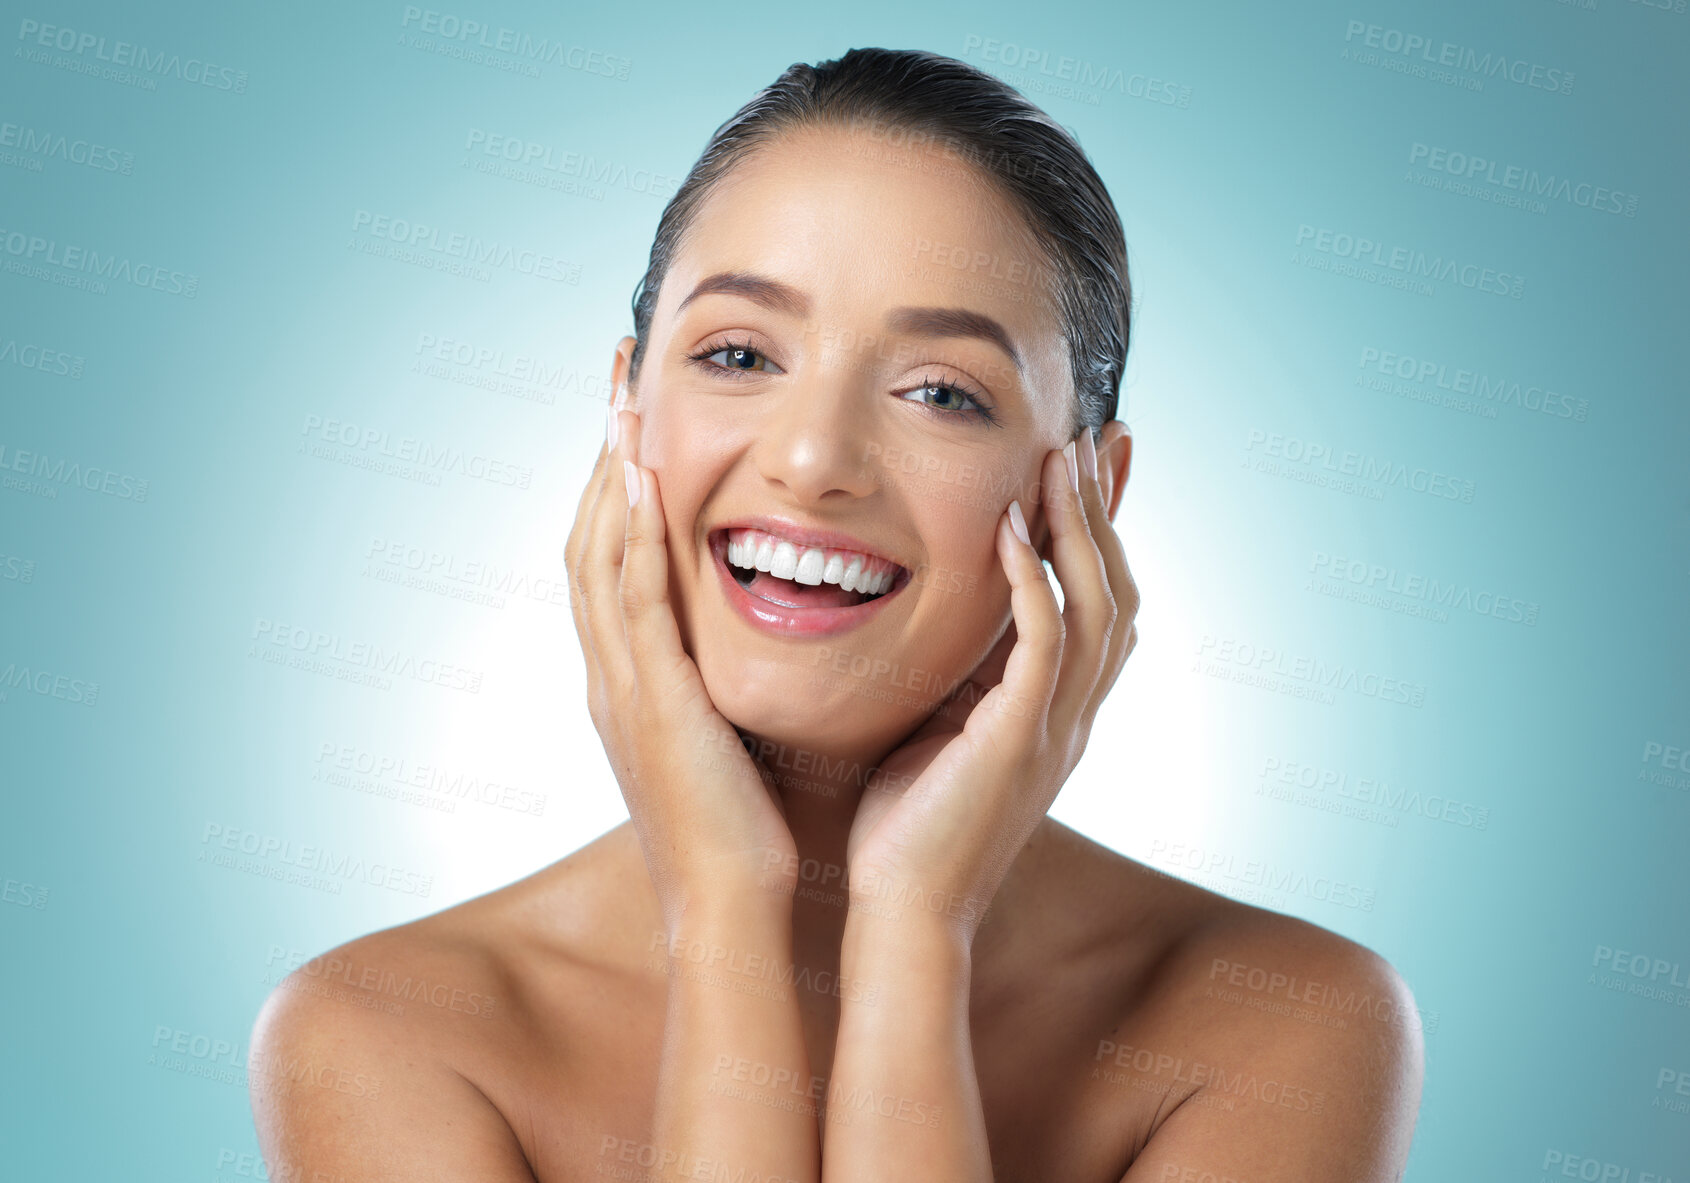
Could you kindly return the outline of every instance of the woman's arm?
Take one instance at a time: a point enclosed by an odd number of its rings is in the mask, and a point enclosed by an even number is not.
[[[815,1102],[809,1099],[810,1070],[792,975],[790,896],[747,885],[735,894],[724,892],[687,909],[668,935],[669,988],[652,1139],[658,1162],[670,1165],[654,1173],[682,1178],[737,1178],[815,1183],[820,1179],[820,1147]]]
[[[834,1069],[828,1090],[823,1180],[830,1183],[887,1178],[917,1178],[935,1183],[991,1180],[991,1161],[970,1036],[969,1011],[971,956],[968,932],[920,910],[903,910],[894,917],[856,907],[849,915],[842,947],[841,980],[875,983],[875,993],[847,992],[842,1001]]]
[[[608,439],[566,549],[579,631],[588,650],[589,704],[622,789],[661,908],[668,953],[669,989],[651,1142],[659,1176],[749,1178],[816,1183],[820,1173],[820,1140],[815,1116],[801,1105],[767,1105],[747,1094],[735,1066],[749,1060],[754,1077],[786,1082],[809,1082],[808,1058],[792,975],[791,901],[797,878],[796,847],[772,793],[726,719],[714,709],[696,666],[683,648],[669,598],[665,520],[655,474],[638,466],[639,416],[612,408]]]
[[[847,849],[853,902],[842,949],[842,975],[878,983],[877,1002],[847,999],[842,1010],[829,1103],[823,1178],[829,1183],[901,1178],[978,1183],[992,1179],[991,1159],[970,1040],[970,948],[982,914],[973,902],[990,900],[1080,757],[1096,712],[1134,646],[1138,593],[1108,519],[1108,497],[1088,429],[1077,444],[1046,454],[1040,484],[1052,535],[1052,558],[1066,597],[1060,609],[1017,502],[1000,519],[995,543],[1010,586],[1012,622],[999,644],[963,686],[967,701],[950,703],[885,760],[858,807]],[[889,886],[901,898],[942,899],[945,908],[901,910],[895,919],[858,903],[887,898]]]

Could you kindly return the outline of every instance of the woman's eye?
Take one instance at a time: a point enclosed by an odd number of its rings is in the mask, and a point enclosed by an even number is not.
[[[760,352],[745,346],[729,345],[694,357],[724,369],[740,372],[763,372],[778,373],[782,372]]]
[[[987,410],[971,396],[956,386],[946,383],[929,381],[899,397],[912,398],[943,412],[986,417]]]

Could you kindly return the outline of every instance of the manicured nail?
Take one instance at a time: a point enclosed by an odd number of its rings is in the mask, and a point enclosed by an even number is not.
[[[1082,442],[1080,448],[1081,462],[1087,477],[1093,480],[1097,480],[1097,455],[1091,430],[1088,426],[1082,432]]]
[[[1026,523],[1018,499],[1010,502],[1009,511],[1012,529],[1022,543],[1030,546],[1030,539]]]
[[[618,411],[614,402],[607,407],[606,430],[606,438],[608,449],[613,452],[617,445],[619,433]]]
[[[1076,441],[1070,441],[1063,449],[1063,454],[1069,479],[1071,491],[1078,493],[1079,485],[1078,468],[1076,458]]]
[[[635,465],[630,461],[624,459],[624,469],[630,509],[638,503],[641,493],[640,475]]]

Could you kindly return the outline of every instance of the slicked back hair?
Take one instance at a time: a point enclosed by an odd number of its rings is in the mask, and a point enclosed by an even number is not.
[[[637,379],[660,287],[700,207],[734,165],[784,132],[810,127],[867,127],[893,144],[927,144],[945,150],[991,179],[1019,211],[1048,260],[1048,287],[1068,344],[1075,393],[1070,435],[1085,425],[1096,435],[1103,423],[1116,417],[1130,331],[1131,293],[1123,229],[1114,203],[1084,151],[1066,129],[1008,84],[966,63],[932,52],[857,48],[830,62],[793,64],[718,128],[662,213],[646,270],[632,299],[636,343],[630,364],[630,383]]]

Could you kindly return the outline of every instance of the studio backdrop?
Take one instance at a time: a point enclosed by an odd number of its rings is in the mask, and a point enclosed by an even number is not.
[[[1149,866],[1340,932],[1384,954],[1415,991],[1427,1076],[1409,1180],[1690,1179],[1690,926],[1684,856],[1690,825],[1690,425],[1683,354],[1690,258],[1690,19],[1683,0],[1157,4],[565,5],[447,5],[8,3],[0,94],[0,985],[0,1174],[16,1179],[262,1180],[248,1102],[247,1047],[257,1009],[284,975],[332,945],[460,903],[560,859],[628,816],[590,720],[561,550],[602,434],[611,358],[662,209],[714,127],[787,66],[866,46],[933,49],[1000,75],[1074,131],[1125,220],[1137,307],[1121,410],[1136,444],[1117,525],[1143,596],[1139,643],[1052,815]],[[993,263],[934,243],[927,264],[988,282]],[[1272,982],[1234,982],[1242,1005],[1291,1010]]]

